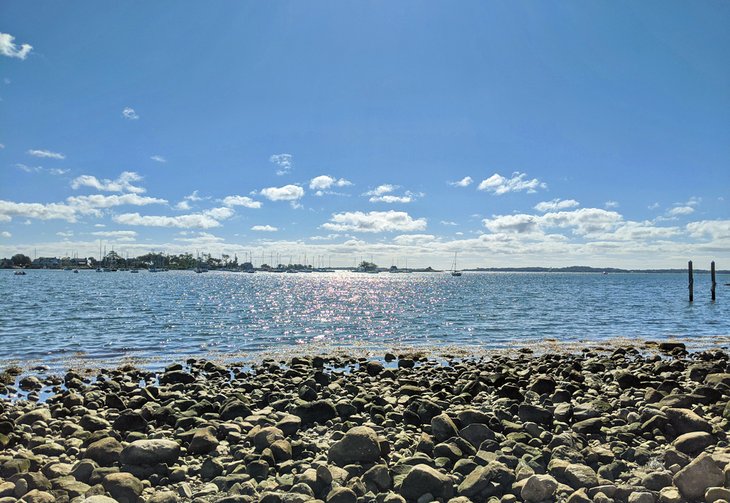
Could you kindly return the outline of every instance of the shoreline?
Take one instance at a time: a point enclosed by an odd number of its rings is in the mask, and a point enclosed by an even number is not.
[[[267,350],[255,351],[239,350],[235,351],[210,349],[196,352],[171,352],[156,356],[137,356],[132,352],[117,357],[101,358],[79,354],[26,359],[5,359],[4,367],[0,367],[0,374],[6,366],[22,370],[19,375],[34,375],[53,376],[73,371],[85,374],[130,365],[144,370],[156,372],[163,370],[168,365],[194,359],[205,359],[220,365],[243,367],[265,360],[285,361],[294,357],[338,356],[345,357],[355,353],[359,356],[382,361],[384,353],[416,355],[432,359],[467,358],[487,358],[497,355],[513,355],[527,349],[539,356],[547,352],[565,354],[577,353],[585,349],[600,352],[612,351],[618,348],[634,347],[644,352],[656,352],[658,345],[664,342],[680,342],[691,352],[714,349],[730,351],[730,334],[726,335],[672,336],[647,339],[626,337],[614,337],[602,339],[584,339],[572,340],[532,337],[505,341],[487,346],[456,344],[379,344],[373,340],[342,340],[313,339],[301,344],[282,344]]]
[[[169,365],[160,374],[128,365],[96,375],[69,372],[56,382],[53,394],[44,402],[0,400],[0,498],[22,498],[26,501],[115,501],[160,503],[177,501],[218,502],[429,502],[476,503],[495,497],[494,503],[562,501],[573,503],[674,503],[730,499],[730,448],[727,437],[730,415],[730,356],[722,349],[686,351],[687,345],[674,341],[654,346],[617,344],[619,340],[600,349],[573,343],[572,351],[559,351],[552,344],[479,354],[442,352],[440,359],[424,352],[369,355],[346,348],[335,354],[264,359],[249,365],[223,365],[201,358]],[[44,384],[38,377],[28,376],[24,386],[30,389]]]

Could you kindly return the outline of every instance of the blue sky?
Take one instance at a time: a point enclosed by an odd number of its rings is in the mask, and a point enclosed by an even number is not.
[[[723,2],[247,2],[28,2],[0,5],[0,145],[0,257],[16,253],[97,255],[99,241],[131,255],[152,250],[326,255],[342,266],[369,255],[384,266],[407,257],[417,265],[447,266],[456,250],[464,266],[569,265],[679,267],[688,259],[730,261],[730,67],[728,63],[730,4]]]

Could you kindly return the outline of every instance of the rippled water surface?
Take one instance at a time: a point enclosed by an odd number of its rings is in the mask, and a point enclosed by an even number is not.
[[[255,353],[285,346],[322,342],[337,346],[356,346],[374,349],[415,345],[448,345],[491,348],[552,338],[564,341],[598,340],[619,337],[657,339],[669,337],[698,338],[709,342],[730,335],[730,289],[730,277],[718,277],[718,302],[709,302],[709,276],[695,276],[695,304],[688,304],[685,274],[497,274],[466,273],[457,279],[447,274],[357,274],[346,272],[302,274],[248,274],[217,272],[197,274],[187,271],[139,274],[54,271],[28,271],[27,276],[14,276],[12,271],[0,271],[0,292],[5,303],[0,315],[0,361],[39,361],[51,364],[77,357],[116,362],[128,356],[172,360],[178,355]]]

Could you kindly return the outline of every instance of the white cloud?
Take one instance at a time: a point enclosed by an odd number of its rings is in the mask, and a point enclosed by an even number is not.
[[[220,222],[211,216],[203,214],[191,214],[175,216],[143,216],[138,213],[125,213],[113,217],[114,221],[121,224],[134,226],[157,227],[190,228],[201,228],[205,229],[218,227],[222,226]]]
[[[234,210],[228,207],[219,207],[217,208],[213,208],[202,212],[204,215],[209,216],[217,220],[224,220],[230,218],[235,214]]]
[[[138,173],[126,171],[121,173],[117,180],[99,179],[91,175],[83,175],[74,179],[71,183],[72,189],[77,189],[83,186],[91,187],[101,191],[114,192],[121,192],[144,193],[147,189],[133,185],[132,182],[142,181],[142,178]]]
[[[291,154],[283,153],[281,154],[275,154],[270,157],[270,162],[276,165],[278,169],[277,168],[276,174],[280,176],[290,173],[293,167],[293,159]]]
[[[336,213],[332,215],[330,221],[322,225],[323,228],[338,232],[348,231],[377,233],[380,232],[391,232],[396,231],[405,232],[420,231],[426,228],[427,222],[425,218],[414,219],[408,213],[395,211],[373,211],[365,213],[360,211],[350,212]]]
[[[42,158],[46,158],[62,160],[66,158],[64,154],[50,151],[41,149],[31,149],[26,152],[32,156]]]
[[[70,171],[68,169],[52,168],[44,168],[41,166],[29,166],[25,164],[21,163],[16,163],[15,167],[27,173],[43,173],[43,172],[56,176],[64,175]]]
[[[295,203],[304,196],[305,192],[302,187],[290,184],[280,187],[271,187],[265,188],[260,191],[261,195],[272,201],[289,201]]]
[[[130,120],[135,120],[139,119],[139,116],[133,108],[129,107],[125,107],[122,112],[122,115],[125,119]]]
[[[72,223],[76,221],[76,217],[77,209],[71,206],[63,204],[55,203],[44,204],[40,203],[19,203],[10,201],[0,200],[0,222],[7,222],[11,221],[13,217],[21,217],[48,220],[56,219],[65,220]]]
[[[248,208],[257,209],[262,207],[262,203],[260,201],[256,201],[246,196],[233,195],[225,197],[222,201],[224,205],[229,207],[240,206]]]
[[[691,206],[676,206],[667,211],[668,216],[679,216],[688,215],[694,213],[695,209]]]
[[[198,195],[198,190],[194,190],[190,195],[184,196],[183,200],[179,202],[175,205],[175,209],[182,210],[186,211],[191,209],[189,202],[197,202],[206,199]]]
[[[337,179],[328,175],[321,175],[311,179],[309,185],[310,189],[320,191],[328,189],[334,186],[339,187],[351,186],[353,184],[351,182],[343,178]],[[319,195],[324,193],[318,193]]]
[[[424,193],[415,193],[407,190],[403,195],[397,195],[391,194],[400,187],[398,185],[382,184],[371,190],[364,193],[363,196],[371,196],[368,202],[375,203],[409,203],[419,197],[423,197]]]
[[[19,47],[14,43],[15,37],[6,33],[0,33],[0,54],[9,57],[24,60],[31,51],[33,47],[29,44],[23,44]]]
[[[313,241],[329,241],[337,238],[340,237],[340,234],[334,233],[330,233],[330,234],[323,236],[311,236],[309,239]]]
[[[185,238],[175,238],[175,241],[183,242],[198,247],[204,247],[216,245],[225,242],[224,238],[212,234],[207,232],[200,232],[196,233],[184,231],[180,233],[184,235],[190,234],[193,237]]]
[[[483,219],[483,225],[493,233],[517,233],[521,234],[538,232],[542,232],[546,229],[553,228],[562,228],[571,229],[574,234],[584,236],[600,232],[607,232],[617,227],[622,220],[622,216],[618,213],[597,208],[583,208],[578,210],[568,211],[551,212],[540,215],[520,214],[495,216],[490,219]]]
[[[661,205],[657,202],[655,202],[653,203],[647,207],[648,209],[653,210],[658,209],[660,206]]]
[[[497,173],[482,181],[478,186],[478,190],[490,192],[496,195],[500,195],[511,192],[527,191],[529,193],[534,193],[539,188],[545,189],[547,187],[545,183],[540,181],[536,178],[526,180],[526,173],[514,172],[511,178],[504,177]]]
[[[90,233],[93,235],[99,237],[103,237],[120,241],[124,241],[129,242],[134,241],[137,236],[137,232],[130,230],[118,230],[116,231],[97,231]]]
[[[458,223],[457,223],[453,221],[447,221],[443,220],[440,222],[442,225],[451,226],[458,226]]]
[[[374,203],[378,202],[389,203],[409,203],[413,201],[413,197],[411,195],[399,196],[392,195],[386,194],[386,195],[370,197],[369,202]]]
[[[549,201],[545,201],[541,202],[534,206],[534,209],[541,212],[555,211],[579,206],[578,201],[572,199],[566,200],[562,200],[558,198]]]
[[[167,200],[158,198],[143,196],[136,194],[108,195],[97,194],[92,195],[80,196],[71,196],[66,199],[67,203],[73,207],[78,209],[80,213],[92,213],[94,209],[104,208],[108,208],[125,205],[142,206],[153,204],[166,204]]]
[[[253,231],[262,232],[274,232],[278,231],[278,228],[270,225],[255,225],[251,227],[252,232]]]
[[[390,193],[399,188],[397,185],[386,184],[382,184],[372,190],[368,191],[363,194],[365,196],[380,196],[385,194]]]
[[[541,216],[525,214],[517,214],[515,215],[507,215],[495,216],[491,219],[483,219],[483,225],[493,233],[515,232],[513,233],[528,233],[537,231]]]
[[[692,237],[699,238],[709,237],[715,240],[730,240],[730,220],[704,220],[688,223],[686,227]]]
[[[393,238],[393,242],[398,245],[410,246],[414,245],[421,246],[432,243],[439,240],[436,236],[429,234],[406,234],[402,235],[399,235]]]
[[[473,179],[469,176],[467,176],[457,181],[448,182],[450,186],[451,185],[457,187],[466,187],[473,183]]]
[[[44,171],[44,168],[41,166],[29,166],[22,163],[16,163],[15,167],[27,173],[38,173]]]
[[[621,205],[616,201],[610,200],[604,203],[605,208],[612,209],[617,208]]]
[[[9,238],[13,237],[12,236],[12,234],[10,232],[6,231],[1,231],[0,233],[0,237]]]
[[[150,159],[159,163],[166,163],[167,161],[167,159],[160,155],[154,155],[150,157]]]

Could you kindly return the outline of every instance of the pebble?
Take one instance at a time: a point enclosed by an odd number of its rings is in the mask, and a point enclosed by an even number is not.
[[[397,368],[372,358],[332,356],[261,362],[246,370],[193,359],[156,374],[127,366],[122,369],[101,371],[97,377],[70,371],[50,393],[44,376],[37,396],[51,396],[45,401],[0,401],[0,501],[118,502],[275,503],[296,502],[375,503],[504,503],[558,501],[573,503],[721,503],[730,500],[730,446],[727,435],[730,424],[730,359],[724,351],[688,352],[676,345],[661,357],[631,347],[570,353],[497,353],[487,360],[432,361],[411,353],[399,355]],[[27,388],[34,388],[35,380],[23,375]]]

